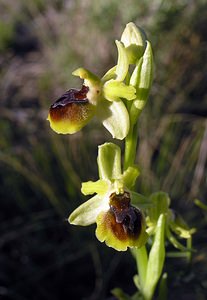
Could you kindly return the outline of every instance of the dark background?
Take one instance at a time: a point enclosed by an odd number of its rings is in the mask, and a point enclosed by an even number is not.
[[[207,284],[206,234],[207,214],[193,204],[196,197],[206,204],[207,127],[207,2],[202,0],[154,1],[87,0],[83,1],[39,0],[1,0],[0,5],[0,199],[0,299],[23,300],[70,299],[103,300],[111,298],[110,290],[115,287],[122,287],[129,295],[136,291],[131,277],[136,273],[135,263],[129,253],[119,253],[98,242],[94,235],[95,226],[85,228],[69,226],[67,219],[70,212],[87,198],[80,194],[80,181],[97,180],[97,145],[112,139],[96,119],[80,132],[71,136],[56,135],[50,128],[46,120],[48,109],[53,101],[69,88],[80,86],[80,82],[70,74],[81,65],[101,76],[115,63],[117,56],[114,40],[119,39],[126,23],[132,21],[144,29],[153,46],[155,62],[155,77],[149,101],[139,121],[139,145],[137,157],[141,170],[141,175],[137,184],[137,191],[146,195],[158,190],[163,190],[169,193],[172,200],[172,207],[178,210],[192,227],[198,228],[193,240],[195,251],[190,266],[185,259],[167,257],[165,269],[168,273],[169,299],[205,299]]]

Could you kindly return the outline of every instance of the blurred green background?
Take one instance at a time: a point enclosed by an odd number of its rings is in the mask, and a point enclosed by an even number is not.
[[[132,279],[136,271],[135,264],[129,253],[118,253],[96,241],[94,234],[94,226],[83,228],[70,226],[67,221],[68,214],[87,198],[80,194],[80,182],[97,179],[96,159],[97,155],[97,145],[111,139],[107,132],[94,120],[78,134],[70,136],[58,135],[51,131],[46,120],[48,108],[63,92],[72,87],[79,87],[81,82],[71,75],[72,71],[82,65],[100,76],[115,63],[117,56],[114,40],[119,39],[126,23],[132,21],[144,29],[154,49],[155,67],[154,83],[148,103],[139,121],[139,147],[137,157],[141,170],[141,175],[137,184],[137,190],[146,195],[158,190],[163,190],[169,193],[172,199],[172,206],[180,212],[192,227],[198,228],[193,243],[195,250],[191,265],[187,265],[184,259],[166,258],[166,269],[169,279],[169,299],[206,299],[207,283],[206,233],[207,225],[207,214],[194,205],[193,199],[197,198],[206,203],[207,199],[207,117],[207,1],[203,0],[130,0],[126,1],[114,0],[30,0],[0,0],[0,132],[0,295],[0,299],[22,300],[71,299],[100,300],[113,299],[109,291],[115,287],[121,287],[131,295],[135,290]]]

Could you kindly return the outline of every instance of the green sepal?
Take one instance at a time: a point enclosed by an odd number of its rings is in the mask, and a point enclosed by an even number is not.
[[[85,195],[91,195],[95,193],[99,194],[100,195],[104,195],[107,191],[109,187],[109,182],[105,180],[101,180],[101,179],[95,182],[91,181],[85,182],[82,183],[81,192]]]
[[[99,177],[102,179],[106,180],[110,180],[120,178],[121,172],[121,152],[120,147],[112,143],[105,143],[105,144],[98,146],[98,155],[97,159],[99,172]]]
[[[146,38],[144,33],[142,29],[136,26],[134,23],[131,22],[126,25],[126,26],[121,37],[121,40],[126,48],[126,50],[130,64],[135,64],[137,60],[138,59],[143,55],[145,47],[146,47]]]
[[[81,205],[72,212],[68,219],[69,223],[75,225],[87,226],[92,224],[96,222],[96,218],[97,216],[103,208],[102,207],[103,197],[99,196],[100,195],[96,195]]]
[[[150,200],[152,204],[152,206],[147,210],[149,219],[149,222],[153,224],[156,224],[160,215],[160,214],[164,214],[168,212],[169,207],[170,203],[170,199],[167,193],[163,192],[155,192],[157,193],[153,193],[150,197]]]
[[[153,205],[151,201],[146,197],[141,194],[138,193],[133,191],[130,191],[131,200],[131,204],[136,207],[141,208],[139,209],[145,210],[152,207]],[[146,219],[147,220],[148,216]]]
[[[146,103],[150,90],[152,82],[153,76],[153,57],[151,45],[149,41],[147,41],[147,45],[143,56],[143,61],[141,65],[141,67],[139,79],[137,85],[137,92],[136,99],[134,103],[137,108],[137,109],[142,110],[144,107]]]
[[[154,293],[155,288],[160,277],[162,272],[165,258],[165,215],[163,214],[162,213],[159,217],[156,228],[156,231],[152,247],[149,254],[149,258],[148,260],[146,278],[143,293],[145,295],[146,299],[151,299],[151,298]]]
[[[129,68],[129,64],[127,55],[126,50],[123,44],[117,40],[116,39],[116,43],[118,51],[118,60],[116,68],[116,76],[117,74],[116,80],[119,81],[124,81],[125,78],[127,74]]]
[[[132,100],[136,98],[136,90],[133,86],[127,85],[122,82],[115,80],[114,81],[113,79],[108,81],[104,84],[103,91],[103,95],[107,100],[112,101],[117,101],[121,99],[119,98],[124,98],[128,100]]]
[[[105,128],[111,133],[112,137],[117,139],[122,140],[126,137],[129,131],[129,128],[130,124],[128,112],[123,102],[121,101],[116,101],[112,102],[106,101],[102,101],[100,104],[100,109],[97,110],[98,117],[102,122]]]
[[[179,236],[179,237],[187,239],[191,237],[191,236],[195,231],[195,229],[194,228],[190,229],[186,223],[180,215],[175,212],[171,210],[169,212],[169,216],[170,218],[169,223],[171,230]]]
[[[189,249],[179,242],[175,237],[170,231],[169,228],[166,228],[166,235],[168,239],[172,244],[174,247],[182,251],[192,251],[192,249]]]
[[[134,187],[136,180],[140,173],[138,166],[136,166],[134,165],[133,167],[131,166],[127,168],[124,172],[122,176],[122,179],[124,184],[128,189],[132,189]]]
[[[140,77],[141,69],[143,62],[143,57],[141,57],[137,63],[137,64],[130,78],[130,85],[135,86],[133,87],[137,87],[139,83]]]

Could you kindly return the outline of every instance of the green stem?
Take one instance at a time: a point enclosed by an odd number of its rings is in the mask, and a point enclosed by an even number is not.
[[[131,127],[127,136],[125,140],[125,151],[124,164],[124,168],[125,170],[130,166],[134,165],[136,156],[137,140],[137,126],[132,126],[134,127]]]
[[[130,166],[134,165],[136,156],[137,144],[138,135],[137,134],[137,124],[131,124],[130,130],[125,140],[125,144],[124,163],[124,168],[125,170]],[[147,266],[148,262],[148,258],[147,251],[145,246],[142,247],[137,249],[136,250],[136,260],[139,277],[140,282],[140,286],[141,294],[143,290],[145,285],[146,277]]]

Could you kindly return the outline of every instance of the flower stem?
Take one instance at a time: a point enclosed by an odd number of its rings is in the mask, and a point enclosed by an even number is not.
[[[124,168],[125,170],[130,166],[134,165],[136,156],[137,140],[137,127],[136,125],[132,127],[131,126],[129,132],[125,140],[125,145]]]
[[[137,131],[137,123],[135,124],[131,125],[130,130],[125,140],[125,144],[124,163],[124,167],[125,171],[129,166],[131,166],[135,164],[137,145],[138,136]],[[148,259],[147,251],[145,246],[141,246],[143,247],[137,249],[134,251],[136,259],[137,266],[140,282],[140,290],[142,294],[144,289],[146,278],[146,273],[147,269]]]

